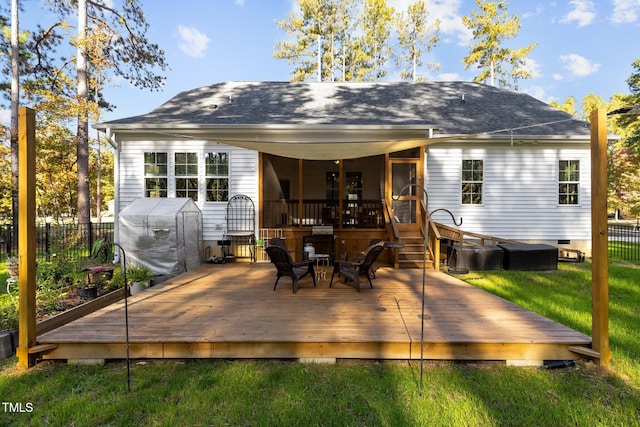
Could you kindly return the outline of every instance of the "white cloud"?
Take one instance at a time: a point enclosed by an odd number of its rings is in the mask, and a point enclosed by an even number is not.
[[[178,28],[179,37],[181,41],[179,45],[180,50],[188,56],[199,58],[200,57],[204,57],[209,42],[211,41],[206,34],[201,32],[196,28],[179,25]]]
[[[461,79],[458,73],[441,73],[436,76],[435,80],[438,81],[460,81]]]
[[[11,110],[7,109],[0,109],[0,124],[7,126],[10,126],[11,120]]]
[[[244,6],[245,2],[245,0],[235,0],[235,4],[239,6]]]
[[[551,103],[549,102],[553,101],[553,97],[547,94],[545,88],[541,86],[532,86],[527,88],[526,89],[525,87],[524,92],[533,97],[546,103]]]
[[[576,21],[578,25],[578,28],[586,26],[592,23],[596,17],[594,1],[590,0],[572,0],[568,3],[574,8],[569,13],[562,18],[561,22],[565,23],[569,23]]]
[[[553,79],[557,81],[560,81],[564,79],[563,75],[559,73],[554,73],[553,75]]]
[[[640,14],[640,0],[612,0],[614,9],[610,18],[611,22],[615,24],[632,23],[638,21]]]
[[[560,62],[564,63],[563,68],[565,69],[570,73],[572,77],[584,77],[591,74],[597,72],[601,64],[595,63],[584,57],[580,55],[576,54],[569,54],[560,56]]]
[[[527,58],[523,67],[523,69],[531,74],[532,78],[538,78],[543,76],[543,73],[542,73],[540,64],[535,60],[530,58]]]

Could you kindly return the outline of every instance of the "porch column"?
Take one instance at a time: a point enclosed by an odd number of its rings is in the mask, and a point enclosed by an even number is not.
[[[304,159],[298,159],[298,183],[299,181],[298,190],[298,198],[299,202],[298,209],[298,228],[302,228],[303,226],[304,209],[303,196],[303,166]]]
[[[343,228],[343,223],[344,205],[343,201],[345,197],[344,195],[345,191],[344,163],[345,162],[341,159],[338,164],[339,168],[339,186],[338,217],[338,228],[341,229]]]

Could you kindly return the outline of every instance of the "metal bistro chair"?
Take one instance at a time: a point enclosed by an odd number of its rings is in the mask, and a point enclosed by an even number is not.
[[[359,277],[362,276],[366,277],[369,283],[371,288],[373,288],[371,277],[371,269],[377,258],[384,249],[384,242],[380,242],[368,248],[364,255],[364,259],[360,262],[336,261],[333,272],[330,284],[330,287],[332,287],[333,280],[336,273],[337,273],[345,277],[345,284],[348,280],[352,281],[354,286],[359,293],[360,287]]]
[[[289,276],[292,280],[292,290],[294,294],[296,293],[298,280],[309,274],[312,278],[314,287],[316,287],[316,283],[315,272],[313,267],[314,263],[313,261],[306,261],[303,263],[293,263],[289,254],[285,249],[277,246],[270,246],[265,249],[268,255],[277,270],[277,277],[274,286],[274,291],[276,290],[277,284],[280,278],[284,276]]]

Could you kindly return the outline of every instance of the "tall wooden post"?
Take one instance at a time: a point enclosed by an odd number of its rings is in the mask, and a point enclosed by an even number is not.
[[[19,161],[19,228],[18,232],[19,256],[19,344],[17,352],[20,367],[26,369],[33,365],[35,361],[35,357],[29,353],[29,349],[35,345],[36,339],[36,282],[35,278],[36,266],[36,238],[35,215],[36,211],[35,194],[35,111],[25,107],[19,107],[18,140]]]
[[[607,141],[606,114],[604,110],[600,108],[592,112],[590,117],[591,127],[591,149],[592,199],[591,203],[592,219],[592,348],[600,353],[599,362],[601,366],[608,366],[611,356],[609,344],[609,302],[608,279],[608,235],[607,202]]]

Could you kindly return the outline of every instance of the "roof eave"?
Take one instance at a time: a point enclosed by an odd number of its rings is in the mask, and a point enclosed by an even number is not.
[[[101,123],[92,126],[96,129],[104,132],[121,134],[148,134],[163,135],[186,139],[208,139],[235,140],[240,139],[258,141],[262,140],[271,141],[325,141],[329,140],[348,141],[372,141],[423,138],[429,138],[439,126],[435,124],[415,125],[334,125],[300,124],[220,125],[164,124],[117,124]]]

